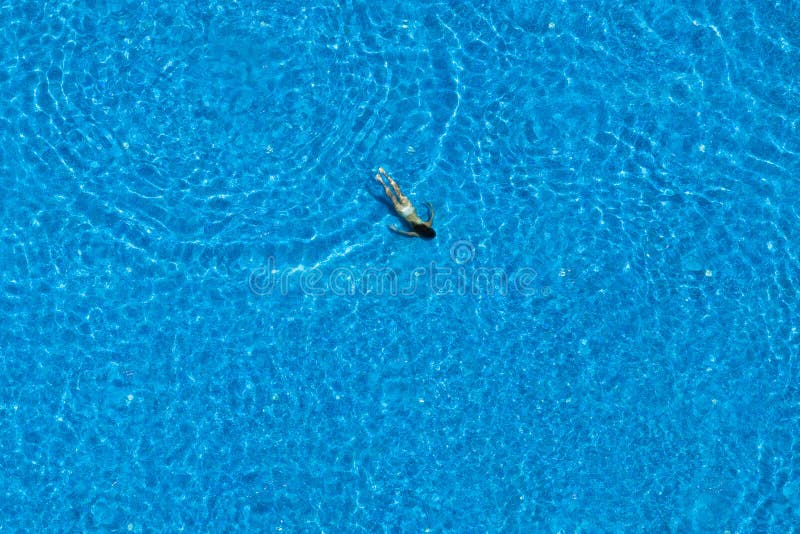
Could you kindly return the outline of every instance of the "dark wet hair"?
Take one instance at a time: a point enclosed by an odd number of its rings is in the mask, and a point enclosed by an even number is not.
[[[422,224],[413,224],[413,230],[423,238],[430,239],[434,238],[436,236],[436,232],[430,227],[426,225]]]

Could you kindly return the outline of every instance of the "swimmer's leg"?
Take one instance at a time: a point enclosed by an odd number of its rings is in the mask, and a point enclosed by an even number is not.
[[[395,207],[398,205],[398,201],[393,195],[389,188],[382,179],[380,175],[376,173],[375,179],[381,184],[383,188],[385,193]]]
[[[406,204],[409,203],[408,198],[404,196],[400,189],[398,185],[386,171],[381,167],[378,171],[383,174],[389,181],[397,196],[397,197],[402,204]]]

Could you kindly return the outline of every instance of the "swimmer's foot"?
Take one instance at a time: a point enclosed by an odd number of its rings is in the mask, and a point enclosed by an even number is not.
[[[393,188],[397,187],[392,177],[381,167],[378,168],[379,172],[388,180],[390,184],[392,184]]]

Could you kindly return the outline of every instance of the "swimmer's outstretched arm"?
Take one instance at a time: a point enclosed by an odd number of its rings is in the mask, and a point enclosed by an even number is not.
[[[420,237],[418,233],[414,232],[404,231],[399,229],[395,226],[390,224],[389,228],[396,233],[411,237]]]
[[[425,224],[430,227],[431,226],[432,226],[435,213],[435,211],[431,203],[429,202],[424,202],[424,203],[428,208],[430,212],[430,216],[428,220]]]

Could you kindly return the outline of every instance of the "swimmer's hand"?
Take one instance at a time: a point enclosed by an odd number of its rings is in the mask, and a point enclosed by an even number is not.
[[[431,203],[427,201],[423,203],[428,207],[430,213],[430,217],[426,223],[429,227],[432,225],[435,213],[433,206]]]

